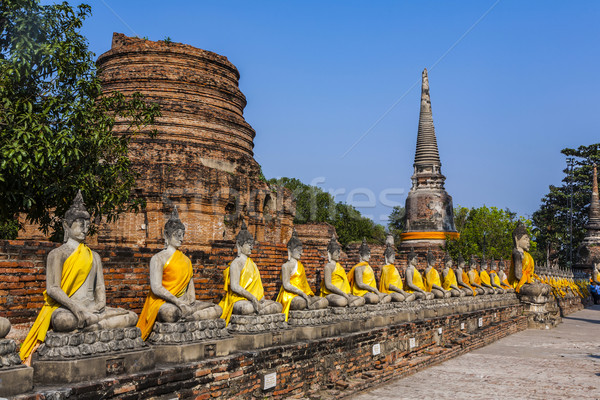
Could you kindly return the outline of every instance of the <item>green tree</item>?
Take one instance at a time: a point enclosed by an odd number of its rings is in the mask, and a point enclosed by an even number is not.
[[[57,216],[63,215],[78,190],[82,191],[92,217],[113,220],[123,211],[138,209],[141,203],[132,193],[136,176],[130,169],[128,146],[132,137],[160,115],[158,105],[146,103],[138,92],[127,98],[120,93],[103,94],[97,77],[93,53],[88,50],[87,41],[79,32],[85,18],[91,14],[89,5],[80,5],[74,8],[67,3],[43,5],[34,0],[3,0],[0,4],[0,236],[15,237],[19,227],[16,216],[23,214],[29,222],[36,223],[45,231],[60,229]],[[122,124],[126,122],[126,132],[118,135],[111,133],[117,119]]]
[[[560,186],[550,185],[548,194],[542,198],[540,207],[533,215],[533,222],[535,227],[536,239],[540,253],[537,258],[537,262],[545,262],[547,252],[552,259],[558,257],[560,265],[567,265],[570,260],[570,250],[572,240],[573,261],[576,262],[576,255],[577,249],[585,236],[585,226],[588,221],[589,206],[591,195],[593,168],[593,163],[600,164],[600,143],[587,146],[581,146],[576,149],[566,148],[560,152],[567,157],[573,158],[573,167],[572,172],[568,166],[563,171],[565,175]],[[572,236],[570,232],[570,201],[572,197],[573,215]]]
[[[275,186],[282,186],[291,190],[296,202],[296,213],[294,223],[299,224],[314,222],[326,222],[331,224],[335,227],[339,241],[343,245],[365,238],[369,241],[383,243],[385,239],[385,230],[383,226],[376,224],[368,218],[362,216],[353,206],[340,202],[336,202],[332,195],[315,186],[308,185],[295,178],[285,178],[268,180],[268,184]]]
[[[404,232],[406,220],[406,209],[402,206],[398,205],[393,208],[388,218],[388,230],[394,237],[396,242],[399,243],[400,241],[400,235]]]
[[[520,219],[526,226],[531,235],[531,221],[517,215],[508,209],[503,210],[495,207],[482,207],[469,209],[458,205],[454,210],[456,228],[460,235],[459,239],[447,241],[447,249],[454,258],[461,254],[466,260],[471,256],[500,259],[509,259],[512,253],[512,233],[517,223]],[[532,243],[531,251],[535,253],[536,249],[535,243]]]

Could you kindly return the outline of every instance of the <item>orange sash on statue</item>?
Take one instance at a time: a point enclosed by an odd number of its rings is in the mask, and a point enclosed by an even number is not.
[[[294,272],[290,277],[290,281],[291,285],[301,290],[301,291],[309,296],[313,296],[314,294],[309,285],[307,281],[305,270],[302,263],[298,260],[296,268]],[[276,301],[283,305],[283,312],[286,316],[286,322],[288,319],[289,311],[291,304],[292,299],[298,295],[294,293],[286,291],[282,285]]]
[[[370,291],[362,289],[360,289],[356,283],[354,274],[357,267],[361,266],[365,266],[362,276],[364,283],[376,289],[376,282],[374,272],[371,267],[367,262],[360,262],[353,267],[348,274],[348,281],[350,285],[351,289],[353,295],[358,296],[363,296]]]

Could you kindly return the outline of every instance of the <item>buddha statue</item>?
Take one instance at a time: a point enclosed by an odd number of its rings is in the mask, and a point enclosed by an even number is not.
[[[421,299],[430,300],[434,298],[434,294],[430,292],[426,291],[422,276],[420,272],[416,268],[418,260],[417,256],[412,247],[408,255],[408,265],[405,272],[406,286],[405,292],[410,293],[414,293],[417,299]]]
[[[328,261],[324,268],[324,276],[321,285],[320,296],[326,298],[330,306],[337,307],[342,307],[346,306],[355,307],[361,306],[365,304],[365,298],[353,295],[351,289],[346,272],[339,262],[341,254],[341,248],[336,239],[334,233],[327,247]]]
[[[498,264],[498,274],[501,284],[501,285],[507,292],[508,293],[514,293],[515,291],[513,287],[509,284],[507,275],[506,275],[505,271],[506,267],[504,262],[502,258]]]
[[[494,259],[493,258],[490,262],[490,270],[489,274],[490,278],[490,282],[492,286],[496,291],[496,293],[502,294],[506,294],[506,290],[502,287],[500,278],[499,277],[498,273],[496,270],[496,263]]]
[[[385,293],[381,293],[377,288],[377,286],[374,272],[369,262],[371,255],[370,249],[364,238],[359,248],[359,255],[360,259],[358,264],[353,267],[348,274],[348,279],[351,289],[353,295],[365,298],[366,305],[367,304],[389,303],[391,300],[391,296]]]
[[[458,285],[458,281],[455,273],[452,267],[453,266],[453,262],[452,258],[448,252],[446,252],[444,260],[444,268],[442,271],[442,275],[443,279],[442,288],[447,291],[449,291],[452,297],[461,297],[465,296],[465,292],[460,289]]]
[[[479,277],[480,275],[481,286],[490,294],[500,294],[502,289],[496,289],[493,285],[491,278],[488,271],[489,266],[487,261],[484,257],[481,262]]]
[[[541,296],[546,296],[550,294],[550,287],[542,283],[534,281],[534,260],[528,252],[530,245],[530,240],[525,225],[519,220],[513,232],[513,249],[511,263],[508,277],[508,281],[518,294],[525,296],[529,296],[533,298]]]
[[[478,292],[476,288],[475,288],[470,285],[470,281],[467,273],[465,270],[466,263],[462,255],[459,255],[458,261],[457,272],[456,277],[459,288],[466,294],[464,295],[469,295],[476,296]]]
[[[403,283],[397,268],[394,264],[395,262],[395,253],[393,236],[388,235],[386,242],[386,247],[384,252],[385,264],[382,268],[381,272],[381,276],[379,284],[379,291],[390,295],[392,301],[396,302],[407,301],[412,301],[416,299],[416,295],[413,293],[408,293],[403,290]]]
[[[594,265],[590,280],[591,283],[596,285],[600,285],[600,262],[595,262]]]
[[[193,270],[191,260],[179,250],[185,236],[185,227],[179,218],[176,206],[165,225],[163,234],[166,248],[151,257],[149,270],[150,276],[150,290],[146,298],[145,303],[136,326],[141,330],[142,337],[145,341],[152,331],[155,321],[171,323],[182,321],[193,321],[219,318],[222,313],[221,307],[213,303],[196,300],[195,289],[193,278]]]
[[[300,260],[303,251],[302,244],[294,228],[291,238],[287,243],[288,255],[288,261],[282,265],[281,276],[282,285],[276,301],[282,304],[283,308],[283,312],[286,316],[286,321],[288,320],[289,310],[320,309],[327,308],[328,304],[327,299],[317,296],[315,296],[308,283],[304,267]]]
[[[247,229],[246,225],[243,221],[241,229],[236,238],[236,242],[237,256],[223,272],[224,278],[224,290],[227,292],[219,304],[223,311],[221,318],[225,319],[228,325],[232,314],[247,315],[256,314],[260,315],[282,313],[282,304],[271,300],[264,299],[264,290],[259,270],[255,263],[250,257],[254,244],[254,238]]]
[[[482,286],[480,276],[477,270],[477,262],[474,256],[471,256],[468,274],[469,284],[477,290],[478,294],[491,294],[492,291]]]
[[[443,289],[441,280],[439,274],[434,266],[436,261],[435,257],[431,251],[429,248],[426,256],[427,266],[425,272],[425,279],[424,281],[425,291],[433,293],[435,298],[447,298],[451,297],[451,293],[447,290]]]
[[[63,218],[62,225],[64,232],[64,244],[48,253],[46,265],[46,290],[44,294],[44,304],[20,349],[20,357],[29,366],[32,354],[45,339],[48,329],[58,332],[71,332],[77,330],[99,330],[132,327],[137,323],[137,315],[131,311],[106,306],[106,294],[101,259],[99,255],[84,244],[90,225],[90,215],[86,209],[80,190]]]

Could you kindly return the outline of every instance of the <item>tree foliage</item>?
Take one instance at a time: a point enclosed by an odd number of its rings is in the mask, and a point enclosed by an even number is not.
[[[406,221],[406,212],[405,207],[398,205],[394,206],[388,218],[388,230],[394,237],[396,243],[400,243],[400,235],[404,232]]]
[[[383,226],[376,224],[368,218],[362,216],[353,206],[336,201],[332,195],[315,186],[308,185],[295,178],[284,178],[268,180],[269,185],[282,186],[291,190],[296,202],[296,214],[294,223],[301,224],[316,222],[326,222],[332,224],[336,230],[339,242],[344,245],[354,241],[359,241],[365,238],[369,241],[383,243],[385,239],[385,230]]]
[[[574,159],[572,172],[568,166],[564,171],[565,176],[561,186],[550,185],[549,193],[542,198],[540,207],[533,215],[533,221],[536,232],[536,239],[541,253],[538,262],[546,261],[545,253],[549,252],[552,258],[558,258],[561,265],[567,265],[570,260],[570,254],[569,249],[571,245],[570,224],[570,202],[571,196],[573,203],[573,216],[572,239],[573,261],[576,262],[576,251],[585,236],[585,226],[588,221],[589,206],[591,195],[593,168],[593,163],[600,164],[600,143],[587,146],[581,146],[576,149],[566,148],[561,150],[561,154]]]
[[[96,73],[93,53],[88,50],[87,41],[79,32],[85,18],[91,14],[91,8],[85,4],[74,8],[67,4],[41,5],[36,0],[3,0],[0,4],[0,237],[14,237],[18,229],[17,216],[23,213],[29,222],[36,223],[46,232],[59,227],[57,215],[63,215],[78,190],[82,191],[92,217],[113,220],[123,211],[138,208],[141,202],[133,198],[132,191],[136,176],[130,169],[128,146],[133,135],[139,132],[159,115],[158,105],[146,103],[139,93],[127,98],[119,93],[103,94]],[[125,132],[118,135],[111,133],[117,121],[126,126]]]
[[[531,235],[531,221],[517,215],[508,209],[503,210],[495,207],[482,207],[469,209],[464,207],[458,206],[454,211],[456,229],[460,234],[460,238],[456,240],[447,240],[447,249],[455,259],[460,254],[467,260],[472,254],[479,258],[509,259],[512,253],[512,233],[519,219],[526,225]],[[532,242],[531,252],[535,253],[536,249],[535,243]]]

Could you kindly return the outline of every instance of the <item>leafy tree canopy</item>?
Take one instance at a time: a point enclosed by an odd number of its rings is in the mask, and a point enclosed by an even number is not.
[[[127,98],[119,93],[103,94],[96,73],[93,53],[88,50],[87,41],[79,32],[85,18],[90,15],[91,9],[87,4],[72,8],[67,2],[41,6],[37,0],[1,0],[0,5],[0,237],[15,237],[19,228],[17,216],[21,214],[30,222],[39,224],[44,231],[60,229],[56,215],[63,215],[68,208],[78,189],[82,191],[92,217],[114,220],[120,212],[139,208],[140,202],[133,198],[132,191],[136,175],[131,171],[127,148],[132,136],[159,116],[158,105],[145,103],[139,93]],[[111,132],[116,121],[126,126],[126,131],[118,136]]]
[[[296,202],[296,214],[294,223],[301,224],[316,222],[326,222],[332,224],[336,230],[339,242],[344,245],[354,241],[359,241],[365,238],[369,241],[383,243],[385,239],[385,230],[383,226],[376,224],[368,218],[362,216],[353,206],[336,201],[332,195],[315,186],[308,185],[295,178],[272,179],[267,182],[271,185],[282,186],[291,190]]]
[[[585,226],[588,221],[589,206],[591,195],[593,168],[593,163],[600,164],[600,143],[587,146],[581,146],[576,149],[566,148],[560,151],[563,155],[573,159],[573,169],[567,168],[563,171],[565,175],[560,186],[550,185],[549,193],[542,198],[540,207],[533,215],[533,221],[535,228],[538,247],[542,253],[537,261],[546,262],[546,252],[553,258],[558,258],[561,265],[568,265],[571,259],[569,249],[572,248],[573,261],[576,262],[576,251],[585,236]],[[572,199],[573,221],[571,236],[570,231],[570,212],[571,208],[570,199]]]

